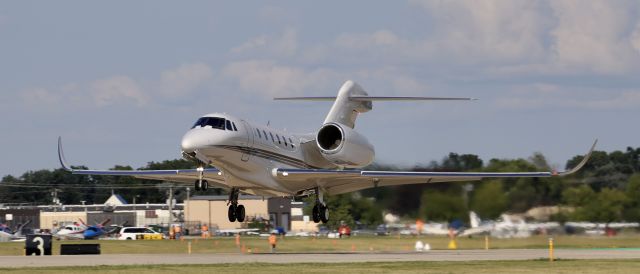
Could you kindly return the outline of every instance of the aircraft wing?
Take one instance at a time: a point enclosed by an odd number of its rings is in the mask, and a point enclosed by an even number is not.
[[[73,169],[66,161],[62,147],[61,137],[58,140],[58,154],[60,163],[64,169],[74,174],[81,175],[98,175],[121,176],[131,176],[136,178],[184,183],[192,184],[199,179],[200,170],[196,169],[157,170],[87,170]],[[210,187],[223,188],[228,188],[224,183],[224,179],[220,170],[213,168],[205,168],[203,171],[203,180],[208,180]]]
[[[459,237],[464,237],[482,234],[486,234],[490,233],[493,228],[492,226],[480,226],[482,227],[469,228],[464,230],[457,235]]]
[[[537,172],[423,172],[389,171],[345,170],[301,169],[283,169],[277,168],[273,170],[272,176],[277,180],[303,190],[310,189],[319,186],[325,191],[330,194],[340,194],[374,187],[429,183],[468,181],[480,180],[486,178],[513,178],[536,177],[553,177],[570,175],[581,169],[588,161],[597,143],[596,139],[590,150],[579,164],[570,170],[558,172],[557,171]]]

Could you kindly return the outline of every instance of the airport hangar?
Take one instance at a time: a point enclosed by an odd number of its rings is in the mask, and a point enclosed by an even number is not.
[[[317,224],[309,220],[309,216],[303,215],[303,203],[293,201],[287,198],[267,198],[241,195],[239,200],[247,207],[247,217],[244,223],[229,222],[227,218],[227,196],[220,195],[212,196],[194,196],[182,203],[175,203],[171,209],[169,203],[157,204],[144,203],[130,204],[120,195],[114,193],[103,204],[85,205],[43,205],[39,206],[21,205],[0,205],[0,223],[16,226],[31,219],[31,222],[25,229],[42,229],[55,230],[65,225],[84,221],[90,226],[108,219],[112,220],[109,224],[122,224],[126,222],[127,226],[138,226],[182,224],[193,234],[199,234],[201,225],[206,224],[212,229],[231,229],[248,228],[249,223],[253,221],[269,221],[272,228],[281,227],[286,231],[298,232],[302,231],[313,232],[318,230]]]

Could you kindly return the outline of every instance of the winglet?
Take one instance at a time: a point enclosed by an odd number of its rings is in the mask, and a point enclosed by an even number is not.
[[[598,139],[596,139],[593,144],[588,153],[585,155],[580,163],[571,169],[567,171],[559,172],[555,174],[552,175],[556,176],[564,176],[573,174],[580,170],[580,169],[584,167],[592,155],[598,141]]]
[[[62,141],[60,136],[58,139],[58,154],[60,163],[63,169],[67,170],[68,171],[73,171],[73,170],[67,163],[65,158],[64,153],[62,146]]]

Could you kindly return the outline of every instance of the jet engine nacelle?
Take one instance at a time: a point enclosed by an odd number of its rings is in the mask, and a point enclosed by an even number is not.
[[[326,123],[318,132],[316,138],[316,143],[323,157],[332,163],[339,166],[346,167],[355,168],[367,166],[374,160],[375,152],[373,147],[364,136],[360,134],[350,127],[337,123]]]

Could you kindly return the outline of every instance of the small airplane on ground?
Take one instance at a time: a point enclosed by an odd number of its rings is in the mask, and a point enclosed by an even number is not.
[[[578,165],[569,171],[521,172],[418,172],[361,170],[374,161],[375,150],[366,137],[355,130],[355,121],[359,114],[372,110],[373,101],[475,100],[471,98],[402,97],[388,97],[370,96],[354,81],[345,81],[336,97],[300,97],[274,98],[278,100],[328,101],[335,102],[321,126],[316,132],[307,134],[295,134],[252,123],[232,115],[219,113],[208,114],[199,118],[181,140],[182,157],[195,162],[199,168],[179,170],[138,170],[132,171],[110,170],[82,170],[72,168],[65,160],[60,137],[58,141],[58,156],[62,167],[74,174],[88,175],[132,176],[137,178],[193,184],[196,191],[206,190],[211,186],[229,190],[228,218],[230,222],[245,220],[245,208],[238,201],[239,192],[266,197],[296,197],[314,194],[316,202],[312,212],[313,221],[326,223],[329,219],[329,209],[323,201],[323,194],[331,195],[351,192],[369,188],[413,184],[470,181],[486,178],[566,176],[576,172],[586,164],[596,144]],[[389,130],[387,125],[383,130]]]
[[[604,235],[608,233],[613,230],[615,231],[625,229],[636,229],[640,228],[640,223],[636,222],[616,222],[604,223],[582,222],[565,222],[565,229],[574,233],[578,233],[582,232],[588,235]]]
[[[470,214],[470,221],[471,227],[460,231],[457,235],[462,237],[466,236],[483,235],[490,235],[497,238],[523,238],[531,236],[535,232],[556,230],[560,228],[560,224],[557,222],[540,222],[530,223],[526,222],[522,219],[518,220],[513,220],[509,215],[503,214],[500,217],[497,221],[482,221],[475,212],[471,211]]]
[[[76,222],[75,223],[66,225],[56,232],[53,236],[54,238],[61,239],[77,240],[84,239],[84,232],[87,228],[87,227],[81,219],[81,223]]]
[[[215,235],[223,235],[228,236],[238,234],[254,234],[258,235],[259,233],[258,234],[259,229],[255,228],[256,229],[227,229],[215,230]]]
[[[19,225],[17,229],[13,231],[6,225],[0,225],[0,241],[24,241],[26,238],[25,234],[24,236],[22,232],[23,228],[32,222],[29,220],[24,223]]]
[[[101,238],[99,237],[104,236],[112,234],[119,230],[122,227],[127,224],[126,220],[123,224],[119,225],[107,230],[105,226],[106,226],[106,224],[110,222],[110,219],[105,219],[102,223],[91,226],[86,226],[86,225],[83,221],[83,225],[87,227],[85,231],[83,232],[83,236],[85,240],[96,239]]]
[[[102,223],[91,226],[89,226],[81,219],[79,219],[79,223],[75,222],[72,224],[67,225],[54,234],[54,237],[58,239],[67,239],[80,240],[84,239],[86,240],[99,238],[100,236],[107,235],[114,233],[118,228],[118,227],[109,230],[105,230],[105,225],[110,222],[110,219],[105,219]]]

